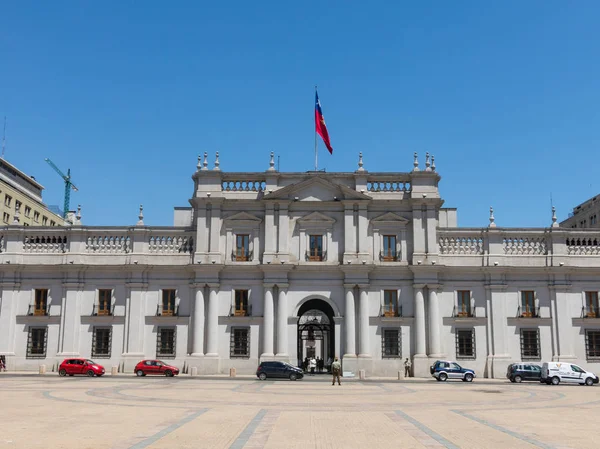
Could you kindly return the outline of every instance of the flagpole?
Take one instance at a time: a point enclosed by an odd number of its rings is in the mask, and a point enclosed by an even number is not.
[[[315,124],[315,171],[318,171],[318,141],[317,137],[316,122]],[[317,95],[317,85],[315,85],[315,98]],[[316,104],[315,107],[316,109]]]

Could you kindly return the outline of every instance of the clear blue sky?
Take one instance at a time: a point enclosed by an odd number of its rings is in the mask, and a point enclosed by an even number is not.
[[[416,2],[174,2],[46,2],[3,2],[0,12],[0,116],[8,116],[6,158],[45,185],[45,203],[62,205],[63,183],[44,161],[47,156],[63,169],[70,168],[80,192],[72,194],[72,207],[82,203],[85,225],[127,225],[136,223],[139,203],[144,203],[146,225],[172,225],[172,207],[188,205],[197,155],[208,150],[212,167],[215,150],[220,152],[223,171],[261,171],[267,169],[270,150],[281,157],[281,171],[307,171],[314,167],[314,87],[316,83],[335,152],[330,157],[320,142],[320,166],[330,171],[355,171],[359,151],[364,152],[365,168],[371,171],[411,171],[413,151],[435,154],[445,206],[458,208],[460,226],[487,226],[489,206],[493,205],[498,226],[549,226],[551,193],[561,220],[578,203],[600,192],[597,172],[600,161],[600,3],[592,1]]]

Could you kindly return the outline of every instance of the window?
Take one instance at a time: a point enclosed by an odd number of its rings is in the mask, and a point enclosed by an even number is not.
[[[399,329],[384,329],[382,333],[382,358],[401,358],[401,334]]]
[[[246,261],[250,260],[249,243],[249,234],[240,234],[236,236],[236,246],[235,261]]]
[[[396,248],[396,235],[383,235],[383,252],[382,257],[384,261],[394,261],[397,259]]]
[[[472,316],[471,303],[471,291],[457,291],[457,308],[458,308],[456,316],[461,317],[468,317]]]
[[[4,202],[6,207],[11,207],[12,197],[6,194],[5,195],[5,200]]]
[[[175,357],[176,353],[175,338],[176,334],[176,330],[174,327],[168,328],[163,327],[159,327],[157,334],[157,357]]]
[[[92,358],[110,358],[111,350],[111,340],[112,328],[102,328],[94,327],[93,333],[92,350],[91,352]]]
[[[99,297],[98,304],[97,315],[102,316],[111,315],[112,297],[112,289],[99,289]]]
[[[235,290],[235,307],[234,316],[249,316],[248,309],[248,290]]]
[[[250,337],[249,328],[232,328],[231,332],[230,353],[230,358],[249,358],[250,354]]]
[[[47,315],[47,309],[48,289],[36,289],[35,291],[33,315],[38,316]]]
[[[42,218],[42,224],[43,226],[47,226],[48,218],[44,216]]]
[[[595,318],[600,317],[600,312],[598,306],[598,292],[594,291],[586,291],[585,294],[585,316]]]
[[[34,211],[34,220],[35,222],[39,222],[39,216],[40,216],[39,212]]]
[[[387,317],[393,317],[398,316],[397,299],[397,290],[384,290],[384,311],[383,315]]]
[[[29,206],[25,206],[25,208],[24,213],[26,217],[30,217],[31,212],[31,208]]]
[[[4,212],[3,215],[3,220],[5,223],[9,223],[10,219],[10,215],[8,213]]]
[[[15,203],[15,209],[16,211],[20,211],[22,204],[20,201],[16,200]]]
[[[521,356],[522,360],[540,360],[541,358],[540,352],[539,331],[538,329],[528,330],[522,328],[520,333],[521,343]]]
[[[309,261],[323,261],[323,235],[309,235]]]
[[[590,225],[595,225],[597,222],[597,217],[596,215],[592,215],[591,217],[590,215]]]
[[[475,334],[474,329],[456,329],[456,353],[457,359],[476,359],[475,344]]]
[[[600,359],[600,330],[586,330],[586,356],[588,360],[596,360]]]
[[[50,226],[56,226],[56,222],[52,220],[51,219]]]
[[[176,315],[175,305],[176,291],[175,289],[163,289],[162,292],[162,307],[161,316],[172,316]]]
[[[535,306],[534,291],[521,291],[521,300],[520,317],[532,317],[536,316],[535,310]]]
[[[29,328],[28,336],[27,357],[30,358],[46,358],[46,346],[47,330],[46,326],[41,328]]]

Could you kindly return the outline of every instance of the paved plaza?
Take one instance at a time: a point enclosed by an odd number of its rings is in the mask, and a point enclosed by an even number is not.
[[[56,375],[32,376],[5,375],[0,375],[0,448],[141,449],[300,448],[508,448],[598,448],[595,424],[600,420],[600,387],[566,386],[552,387],[535,383],[521,384],[478,379],[470,385],[462,382],[347,380],[340,386],[333,386],[323,377],[307,378],[298,382],[202,378],[140,378],[123,376],[96,378],[60,378]]]

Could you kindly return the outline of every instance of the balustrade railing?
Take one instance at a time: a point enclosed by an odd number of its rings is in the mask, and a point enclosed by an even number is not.
[[[176,304],[169,308],[163,308],[162,304],[157,304],[156,316],[160,317],[179,316],[179,304]]]
[[[539,307],[526,307],[518,306],[516,318],[538,318],[540,317],[539,312]]]
[[[567,250],[567,254],[572,255],[600,255],[600,237],[584,236],[579,236],[577,237],[573,237],[567,238],[566,242]]]
[[[503,238],[503,249],[505,254],[510,255],[548,255],[548,244],[545,236],[519,236],[505,235]]]
[[[367,191],[372,192],[409,192],[411,189],[411,185],[410,181],[399,180],[387,181],[367,180]]]
[[[326,260],[327,256],[327,252],[325,251],[321,251],[317,252],[313,251],[306,251],[305,256],[305,261],[321,262]]]
[[[247,181],[233,180],[222,181],[222,191],[233,192],[261,192],[265,190],[266,186],[266,182],[263,180],[251,180]]]
[[[23,251],[27,253],[66,253],[68,250],[68,243],[66,235],[51,236],[45,235],[33,235],[31,234],[26,236],[23,241]]]
[[[440,233],[439,240],[439,248],[440,254],[457,255],[480,255],[484,254],[484,241],[482,236],[472,235],[465,235],[461,234],[444,232],[445,233]]]
[[[584,307],[586,306],[582,307],[581,316],[583,318],[600,318],[600,311],[598,307],[591,308],[589,307]]]
[[[131,239],[129,236],[121,235],[96,235],[87,237],[86,244],[86,251],[90,253],[105,253],[109,254],[122,253],[126,254],[131,252]]]
[[[114,310],[115,306],[116,305],[112,304],[107,307],[103,307],[102,308],[100,304],[94,304],[92,314],[92,316],[113,316],[114,314]]]
[[[149,239],[148,249],[150,253],[168,253],[172,254],[193,253],[194,249],[193,243],[193,237],[189,236],[173,235],[152,235]]]
[[[402,305],[401,305],[397,307],[386,304],[388,305],[382,305],[380,308],[380,316],[383,317],[403,317]]]
[[[245,262],[252,261],[253,259],[253,251],[244,252],[240,252],[232,251],[231,258],[232,261]]]
[[[247,317],[252,316],[252,304],[250,304],[245,308],[237,308],[233,305],[231,305],[229,313],[230,318],[231,317]]]
[[[394,262],[399,260],[399,253],[395,251],[380,251],[379,258],[380,261],[387,262]]]
[[[35,304],[29,304],[27,314],[29,316],[49,316],[50,306],[49,304],[44,306],[45,307],[36,307]]]
[[[452,314],[453,319],[454,318],[472,318],[476,316],[475,313],[475,308],[464,308],[456,306],[454,306]]]

